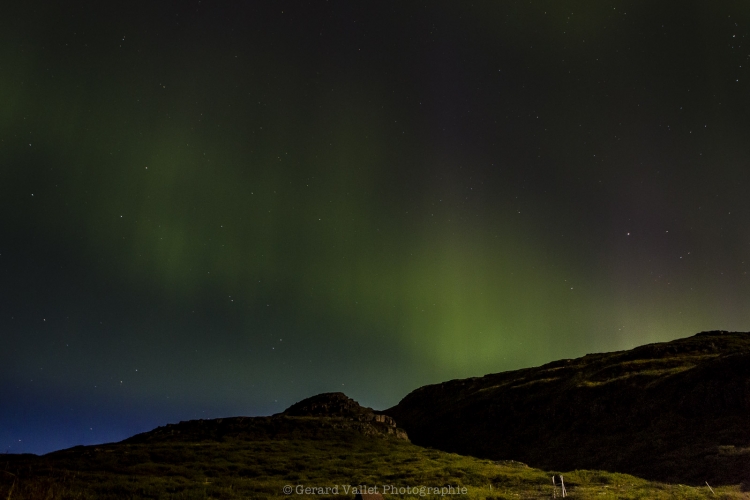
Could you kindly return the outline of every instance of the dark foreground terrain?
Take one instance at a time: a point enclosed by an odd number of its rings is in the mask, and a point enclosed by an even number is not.
[[[553,487],[552,476],[563,475],[569,499],[657,499],[750,498],[745,480],[750,456],[748,334],[712,332],[669,343],[649,345],[625,352],[591,355],[575,360],[563,360],[540,367],[424,387],[408,395],[398,406],[381,413],[361,406],[341,393],[321,394],[301,401],[279,415],[190,421],[164,426],[117,443],[73,448],[44,455],[0,455],[0,499],[254,499],[290,497],[324,499],[354,498],[357,487],[374,488],[388,499],[436,497],[435,490],[466,500],[488,500],[561,497],[560,481]],[[655,482],[628,475],[624,471],[666,480]],[[524,465],[516,459],[528,460],[546,471]]]
[[[397,406],[385,411],[405,429],[414,443],[457,453],[496,460],[513,459],[541,468],[558,470],[599,469],[623,472],[658,481],[696,485],[744,483],[745,490],[750,486],[750,333],[714,331],[675,341],[642,346],[628,351],[588,355],[582,358],[560,360],[543,366],[422,387],[407,395]]]
[[[354,498],[354,489],[363,485],[385,493],[385,499],[424,498],[416,487],[464,489],[463,493],[452,496],[467,500],[486,499],[551,498],[555,492],[551,480],[552,474],[512,461],[498,462],[457,455],[414,445],[393,426],[394,422],[359,406],[341,393],[333,393],[314,397],[297,404],[283,414],[267,417],[191,421],[159,428],[118,443],[97,446],[77,447],[42,456],[26,455],[6,455],[1,459],[0,499],[248,499],[292,497],[326,499]],[[686,499],[717,498],[707,487],[659,484],[622,474],[594,471],[576,471],[563,474],[569,497],[587,499],[641,498],[655,499],[682,498]],[[713,489],[720,498],[748,498],[735,486]],[[293,487],[290,495],[283,493],[286,485]],[[409,494],[403,488],[413,488]]]

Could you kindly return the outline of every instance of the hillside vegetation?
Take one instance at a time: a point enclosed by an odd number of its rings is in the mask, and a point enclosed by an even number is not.
[[[340,428],[321,417],[290,417],[287,426],[297,421],[301,424],[299,436],[258,437],[208,436],[184,441],[149,439],[133,442],[74,448],[39,457],[31,455],[6,455],[0,463],[0,498],[27,499],[213,499],[309,498],[326,499],[354,498],[353,492],[345,493],[344,486],[377,486],[382,493],[384,484],[402,487],[466,487],[466,494],[453,496],[466,500],[552,498],[551,474],[516,462],[498,462],[467,457],[418,446],[393,436],[363,434],[353,429]],[[654,483],[627,475],[593,471],[563,472],[569,498],[588,499],[642,498],[647,499],[691,499],[716,498],[707,487],[692,487]],[[338,494],[309,495],[283,492],[284,485],[323,488],[339,485]],[[713,488],[719,498],[748,498],[736,487]],[[385,494],[386,499],[418,498],[413,494]],[[314,428],[314,437],[304,435]],[[324,425],[316,429],[316,420]]]
[[[622,472],[664,482],[699,485],[710,484],[748,484],[750,476],[750,333],[714,331],[670,342],[642,346],[628,351],[588,355],[577,359],[565,359],[537,367],[422,387],[407,395],[397,406],[385,411],[405,429],[414,443],[448,451],[496,460],[515,459],[539,468],[560,470],[599,469]]]
[[[591,355],[575,360],[563,360],[540,367],[424,387],[408,395],[398,406],[381,413],[362,407],[342,393],[320,394],[297,403],[283,413],[269,417],[241,417],[173,423],[119,442],[96,446],[80,446],[44,455],[4,455],[0,461],[0,499],[188,499],[353,498],[357,487],[374,488],[388,499],[436,497],[435,488],[453,488],[451,496],[467,500],[533,499],[561,497],[559,476],[563,475],[569,499],[655,499],[750,498],[744,478],[749,466],[750,334],[711,332],[677,341],[640,347],[631,351]],[[662,482],[649,481],[622,472],[665,478]],[[528,460],[539,469],[514,460]]]

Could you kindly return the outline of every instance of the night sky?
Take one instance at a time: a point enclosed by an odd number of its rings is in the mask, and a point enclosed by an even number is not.
[[[43,2],[6,2],[0,9],[0,452],[45,452],[75,445],[109,442],[179,420],[277,413],[298,400],[321,392],[342,391],[367,406],[385,409],[421,385],[542,364],[553,360],[688,336],[706,329],[750,330],[750,6],[740,1],[255,1]]]

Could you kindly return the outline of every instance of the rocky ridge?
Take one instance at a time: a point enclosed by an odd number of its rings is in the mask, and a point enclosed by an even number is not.
[[[395,420],[389,416],[377,413],[370,408],[360,406],[357,402],[341,393],[324,393],[298,402],[281,413],[266,417],[236,417],[185,421],[159,427],[151,431],[135,435],[122,442],[126,443],[219,441],[230,439],[251,440],[286,439],[330,439],[334,434],[340,437],[348,432],[377,437],[385,437],[408,440],[406,432],[396,426]]]

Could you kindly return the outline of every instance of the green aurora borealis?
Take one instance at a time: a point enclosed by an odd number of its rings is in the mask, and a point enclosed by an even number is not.
[[[0,392],[9,403],[0,413],[0,442],[11,451],[47,451],[64,446],[117,439],[164,423],[188,418],[272,413],[314,393],[341,390],[369,407],[386,408],[420,385],[535,365],[558,359],[677,338],[712,329],[749,330],[748,218],[750,60],[744,42],[750,34],[750,9],[739,3],[620,2],[429,2],[256,2],[240,5],[190,2],[180,5],[161,2],[115,7],[82,2],[73,7],[39,1],[3,9],[0,51],[0,336]]]

